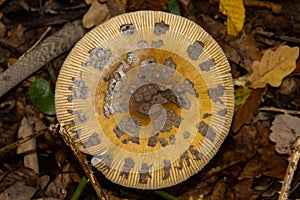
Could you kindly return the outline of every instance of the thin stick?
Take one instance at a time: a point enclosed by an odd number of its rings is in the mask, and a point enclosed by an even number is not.
[[[60,126],[60,132],[63,137],[65,141],[69,146],[75,156],[79,162],[86,175],[94,188],[97,194],[99,199],[104,200],[106,200],[106,198],[100,185],[90,168],[88,164],[84,155],[73,142],[70,135],[69,136],[68,128],[67,126],[61,125]]]
[[[267,37],[271,38],[278,39],[289,42],[300,43],[300,38],[288,36],[282,35],[282,36],[275,33],[266,31],[261,28],[256,28],[254,31],[255,34],[257,34]]]
[[[266,111],[277,112],[288,113],[286,114],[300,115],[300,111],[294,110],[289,110],[277,108],[271,107],[263,107],[258,109],[261,111]]]
[[[83,36],[86,31],[82,26],[80,21],[76,20],[76,21],[66,24],[61,30],[57,31],[54,35],[47,38],[43,41],[34,49],[22,57],[14,64],[9,68],[0,74],[0,97],[10,90],[12,88],[32,74],[42,68],[46,64],[62,53],[68,50]]]
[[[26,142],[41,135],[45,133],[45,131],[41,130],[43,131],[41,131],[37,133],[32,134],[23,138],[21,138],[18,140],[12,143],[7,145],[0,149],[0,155],[2,155],[6,152],[13,149]]]
[[[290,187],[295,171],[296,171],[300,156],[300,137],[298,137],[295,143],[295,149],[290,157],[290,159],[289,163],[282,185],[280,193],[278,200],[287,200],[290,192]]]
[[[25,57],[23,56],[25,55],[31,51],[35,48],[37,47],[37,46],[44,38],[49,32],[51,29],[51,27],[47,27],[46,31],[45,31],[39,39],[35,42],[33,46],[28,49],[21,57]]]

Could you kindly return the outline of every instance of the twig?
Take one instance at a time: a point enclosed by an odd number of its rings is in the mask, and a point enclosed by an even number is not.
[[[39,39],[35,42],[33,46],[28,49],[25,53],[26,54],[24,54],[20,57],[24,57],[24,56],[35,48],[37,47],[37,46],[44,38],[49,32],[51,29],[51,27],[47,27],[46,31],[45,31]]]
[[[23,138],[21,138],[15,142],[12,143],[0,149],[0,156],[4,154],[6,152],[13,149],[26,142],[41,135],[45,133],[45,131],[40,131],[40,132],[32,134]]]
[[[261,28],[257,28],[254,30],[254,34],[258,34],[266,37],[277,39],[279,39],[287,42],[300,43],[300,38],[288,36],[283,35],[283,36],[278,35],[272,32],[265,31]]]
[[[81,24],[82,23],[78,20],[67,24],[60,30],[53,35],[47,38],[43,41],[34,49],[27,54],[22,57],[13,65],[4,72],[0,74],[0,97],[4,95],[8,91],[22,81],[35,72],[40,69],[46,64],[53,59],[62,53],[68,50],[83,36],[86,31]]]
[[[277,108],[271,107],[263,107],[258,109],[260,110],[258,111],[266,111],[277,112],[288,113],[286,114],[300,115],[300,111],[294,110],[289,110]]]
[[[296,171],[300,156],[300,137],[298,137],[295,143],[295,148],[290,158],[289,164],[283,181],[280,193],[278,200],[287,200],[290,192],[289,193],[291,183],[295,172]]]
[[[61,124],[60,127],[60,132],[64,139],[66,143],[67,144],[68,144],[73,153],[79,162],[86,175],[94,188],[100,200],[106,200],[105,196],[102,189],[100,185],[90,168],[88,164],[84,155],[73,142],[69,132],[68,131],[68,127],[65,125]]]

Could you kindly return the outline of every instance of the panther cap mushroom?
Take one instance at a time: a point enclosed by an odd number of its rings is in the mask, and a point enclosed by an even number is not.
[[[209,34],[196,24],[182,17],[162,12],[152,11],[141,11],[125,14],[115,17],[98,26],[84,36],[75,46],[65,61],[60,72],[56,87],[55,102],[58,122],[69,126],[68,133],[76,144],[81,145],[84,152],[92,155],[91,164],[105,175],[111,181],[127,187],[146,189],[155,189],[167,187],[177,184],[187,179],[202,169],[214,156],[228,133],[233,115],[234,101],[232,79],[228,62],[222,50]]]

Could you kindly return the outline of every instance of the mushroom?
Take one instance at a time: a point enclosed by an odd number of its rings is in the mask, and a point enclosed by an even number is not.
[[[232,79],[229,64],[222,50],[211,36],[196,24],[182,17],[163,12],[151,11],[141,11],[125,14],[115,17],[98,26],[85,35],[74,47],[64,62],[57,81],[55,100],[58,121],[71,127],[68,132],[75,143],[83,145],[83,151],[93,156],[90,163],[113,182],[127,187],[143,189],[156,189],[172,186],[185,180],[201,170],[214,156],[227,135],[230,127],[234,108],[234,100]]]

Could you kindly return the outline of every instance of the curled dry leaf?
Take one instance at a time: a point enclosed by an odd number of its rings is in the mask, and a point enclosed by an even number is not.
[[[300,135],[300,128],[299,123],[300,125],[300,119],[299,117],[295,117],[287,114],[280,114],[282,115],[277,115],[274,120],[271,128],[272,132],[269,137],[271,141],[275,142],[276,144],[275,149],[278,153],[283,154],[290,154],[292,150],[294,144],[296,140]]]
[[[82,20],[83,26],[86,28],[92,28],[90,27],[96,26],[100,24],[111,17],[107,4],[102,4],[97,1],[98,0],[94,0],[91,4],[90,8],[84,16]]]
[[[269,49],[265,52],[261,60],[262,61],[255,61],[252,67],[253,73],[248,77],[248,81],[251,82],[250,87],[255,88],[262,88],[266,86],[266,84],[270,84],[271,86],[276,87],[280,86],[282,79],[291,73],[296,69],[296,60],[299,54],[299,47],[290,47],[285,45],[279,47],[274,51]]]
[[[243,0],[234,0],[236,1],[228,0],[220,0],[219,9],[223,14],[227,15],[227,31],[229,35],[237,36],[240,31],[242,30],[245,18],[245,10],[243,2]]]

